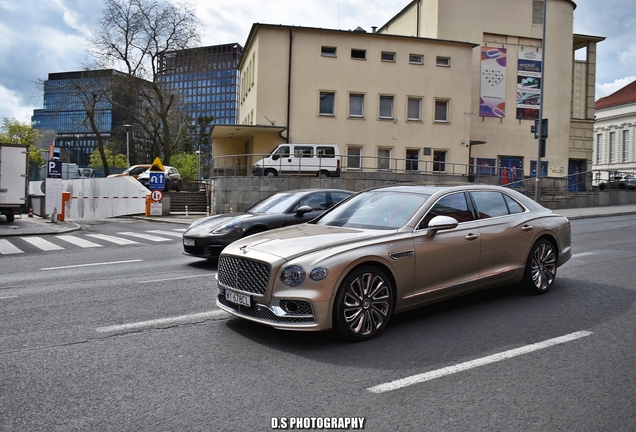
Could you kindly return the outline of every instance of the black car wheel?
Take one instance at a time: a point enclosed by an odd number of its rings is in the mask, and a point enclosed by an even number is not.
[[[552,286],[556,277],[557,265],[557,256],[553,243],[545,239],[541,239],[534,244],[528,257],[524,275],[524,285],[531,293],[540,294],[547,292]]]
[[[366,266],[355,270],[345,278],[337,293],[334,306],[334,325],[339,333],[344,337],[350,340],[357,341],[367,340],[376,336],[385,328],[393,311],[394,295],[389,279],[381,270],[370,266]]]

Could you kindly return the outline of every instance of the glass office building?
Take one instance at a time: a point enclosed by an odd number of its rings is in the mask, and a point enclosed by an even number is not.
[[[35,109],[32,118],[32,127],[43,130],[56,130],[55,146],[62,149],[62,162],[75,163],[80,167],[87,167],[90,162],[90,156],[97,147],[97,139],[86,113],[86,95],[90,94],[94,96],[94,120],[100,133],[106,138],[107,142],[114,139],[125,140],[125,131],[121,127],[125,122],[125,113],[113,107],[112,82],[117,75],[124,75],[114,70],[92,70],[49,74],[48,79],[44,83],[43,109]]]
[[[240,76],[237,68],[243,49],[239,43],[234,43],[167,52],[161,60],[161,80],[170,87],[179,89],[181,94],[185,97],[185,112],[195,125],[198,117],[214,117],[212,124],[238,124],[238,104]]]

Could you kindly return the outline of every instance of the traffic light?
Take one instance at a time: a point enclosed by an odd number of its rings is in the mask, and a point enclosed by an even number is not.
[[[535,122],[534,126],[531,126],[531,132],[534,133],[535,140],[540,138],[545,139],[548,137],[548,119],[542,119],[541,126],[541,137],[538,136],[539,130],[539,120],[535,120]]]

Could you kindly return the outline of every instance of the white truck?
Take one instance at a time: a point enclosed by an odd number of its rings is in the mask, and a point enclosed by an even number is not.
[[[26,206],[27,199],[28,179],[28,145],[0,143],[0,213],[5,216],[8,222],[14,221],[16,211]]]

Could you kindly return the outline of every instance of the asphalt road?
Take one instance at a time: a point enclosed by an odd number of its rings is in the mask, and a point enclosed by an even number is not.
[[[123,220],[92,223],[73,235],[102,245],[88,248],[53,237],[47,239],[63,248],[47,251],[12,240],[24,252],[0,257],[0,431],[224,431],[271,430],[272,419],[363,417],[366,431],[548,431],[636,431],[636,305],[636,215],[572,221],[574,257],[559,272],[553,291],[541,296],[528,296],[510,285],[395,316],[384,333],[374,340],[356,344],[343,342],[331,333],[298,333],[278,331],[229,317],[214,307],[215,264],[182,255],[179,237],[164,232],[178,232],[184,226]],[[127,238],[137,243],[115,244],[88,234]],[[130,235],[151,232],[167,240],[155,241]]]

